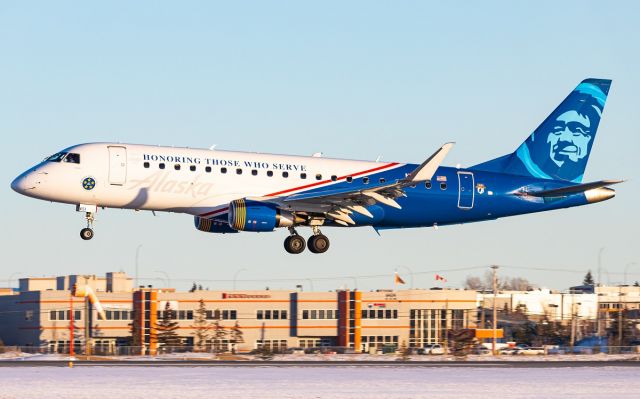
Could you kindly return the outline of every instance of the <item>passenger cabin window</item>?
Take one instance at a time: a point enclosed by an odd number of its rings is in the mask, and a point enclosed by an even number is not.
[[[236,173],[237,175],[241,175],[242,173],[242,169],[238,168],[237,170],[236,168]]]
[[[322,175],[320,174],[316,174],[316,180],[322,180]]]
[[[228,173],[227,172],[227,168],[226,167],[222,167],[221,169],[221,173],[224,174]]]
[[[369,177],[363,177],[362,180],[363,184],[369,184]]]
[[[80,164],[80,155],[76,153],[68,153],[64,158],[63,162],[68,163]]]
[[[159,163],[159,169],[165,169],[165,164],[163,163]]]
[[[144,162],[143,166],[145,167],[143,168],[148,168],[150,167],[150,163],[148,162]]]
[[[208,173],[209,173],[213,170],[212,169],[210,166],[206,166],[205,168],[205,172]]]
[[[175,164],[174,167],[174,169],[178,171],[178,169],[179,171],[181,167],[180,164]]]
[[[300,176],[301,179],[305,179],[307,178],[307,174],[305,173],[301,173]]]
[[[353,177],[351,176],[347,176],[346,179],[347,182],[351,183],[353,181]]]
[[[254,169],[254,170],[251,171],[251,173],[253,176],[257,176],[258,175],[258,171]]]
[[[196,167],[195,165],[191,165],[190,167],[190,171],[196,171]]]
[[[272,177],[273,175],[273,171],[269,170],[268,172],[267,170],[267,175],[268,177]]]
[[[331,178],[331,180],[335,182],[336,180],[337,182],[337,177],[336,175],[332,175]]]
[[[430,189],[432,188],[432,184],[431,181],[426,181],[425,184],[426,189]]]
[[[284,178],[288,178],[289,175],[287,171],[283,171],[282,173],[282,177]]]
[[[386,181],[386,179],[384,178],[380,178],[379,181],[381,183],[385,183]]]
[[[440,183],[440,186],[441,190],[446,190],[447,188],[447,184],[443,182],[444,183]]]

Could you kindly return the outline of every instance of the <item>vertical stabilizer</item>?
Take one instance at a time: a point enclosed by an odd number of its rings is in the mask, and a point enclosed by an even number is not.
[[[612,80],[598,79],[586,79],[579,84],[566,98],[518,148],[514,153],[510,154],[476,165],[475,169],[534,177],[538,178],[571,181],[577,183],[581,182],[590,154]]]

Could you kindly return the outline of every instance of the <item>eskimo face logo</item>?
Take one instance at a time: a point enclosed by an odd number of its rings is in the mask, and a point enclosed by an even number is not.
[[[549,145],[549,155],[551,159],[558,167],[562,167],[565,162],[577,162],[588,154],[589,148],[589,144],[592,138],[590,128],[591,122],[587,116],[582,116],[576,111],[572,110],[564,113],[557,118],[554,126],[547,138],[547,142]]]
[[[606,95],[597,85],[582,82],[536,130],[518,151],[518,156],[523,162],[528,171],[534,176],[540,178],[562,179],[572,181],[580,181],[584,172],[604,106],[606,99]]]
[[[91,177],[87,177],[83,179],[82,184],[83,188],[86,190],[91,190],[95,187],[96,183],[95,179],[94,179]]]

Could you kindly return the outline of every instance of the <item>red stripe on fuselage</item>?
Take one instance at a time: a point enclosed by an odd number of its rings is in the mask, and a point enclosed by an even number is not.
[[[348,177],[354,177],[373,172],[379,171],[393,167],[399,165],[398,161],[374,168],[355,173],[342,176],[338,177],[335,181],[329,179],[306,185],[288,189],[264,195],[264,197],[272,197],[277,196],[295,191],[319,186],[325,184],[335,182],[346,179]],[[219,213],[223,213],[228,211],[228,207],[226,207],[221,209],[209,212],[199,215],[199,216],[203,217],[212,216]]]
[[[295,191],[308,188],[319,186],[323,184],[330,183],[341,180],[343,180],[350,176],[354,177],[388,168],[398,165],[400,163],[394,162],[382,166],[359,172],[338,177],[335,181],[331,180],[325,180],[310,184],[289,189],[265,195],[265,197],[269,197],[276,196]]]

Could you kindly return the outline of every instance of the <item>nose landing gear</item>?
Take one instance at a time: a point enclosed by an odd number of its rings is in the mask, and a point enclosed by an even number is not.
[[[87,222],[87,227],[82,229],[80,232],[80,237],[84,240],[91,240],[94,236],[94,232],[92,228],[95,220],[95,214],[97,211],[97,206],[93,205],[85,205],[81,204],[76,206],[76,211],[81,212],[85,212],[85,218]]]

